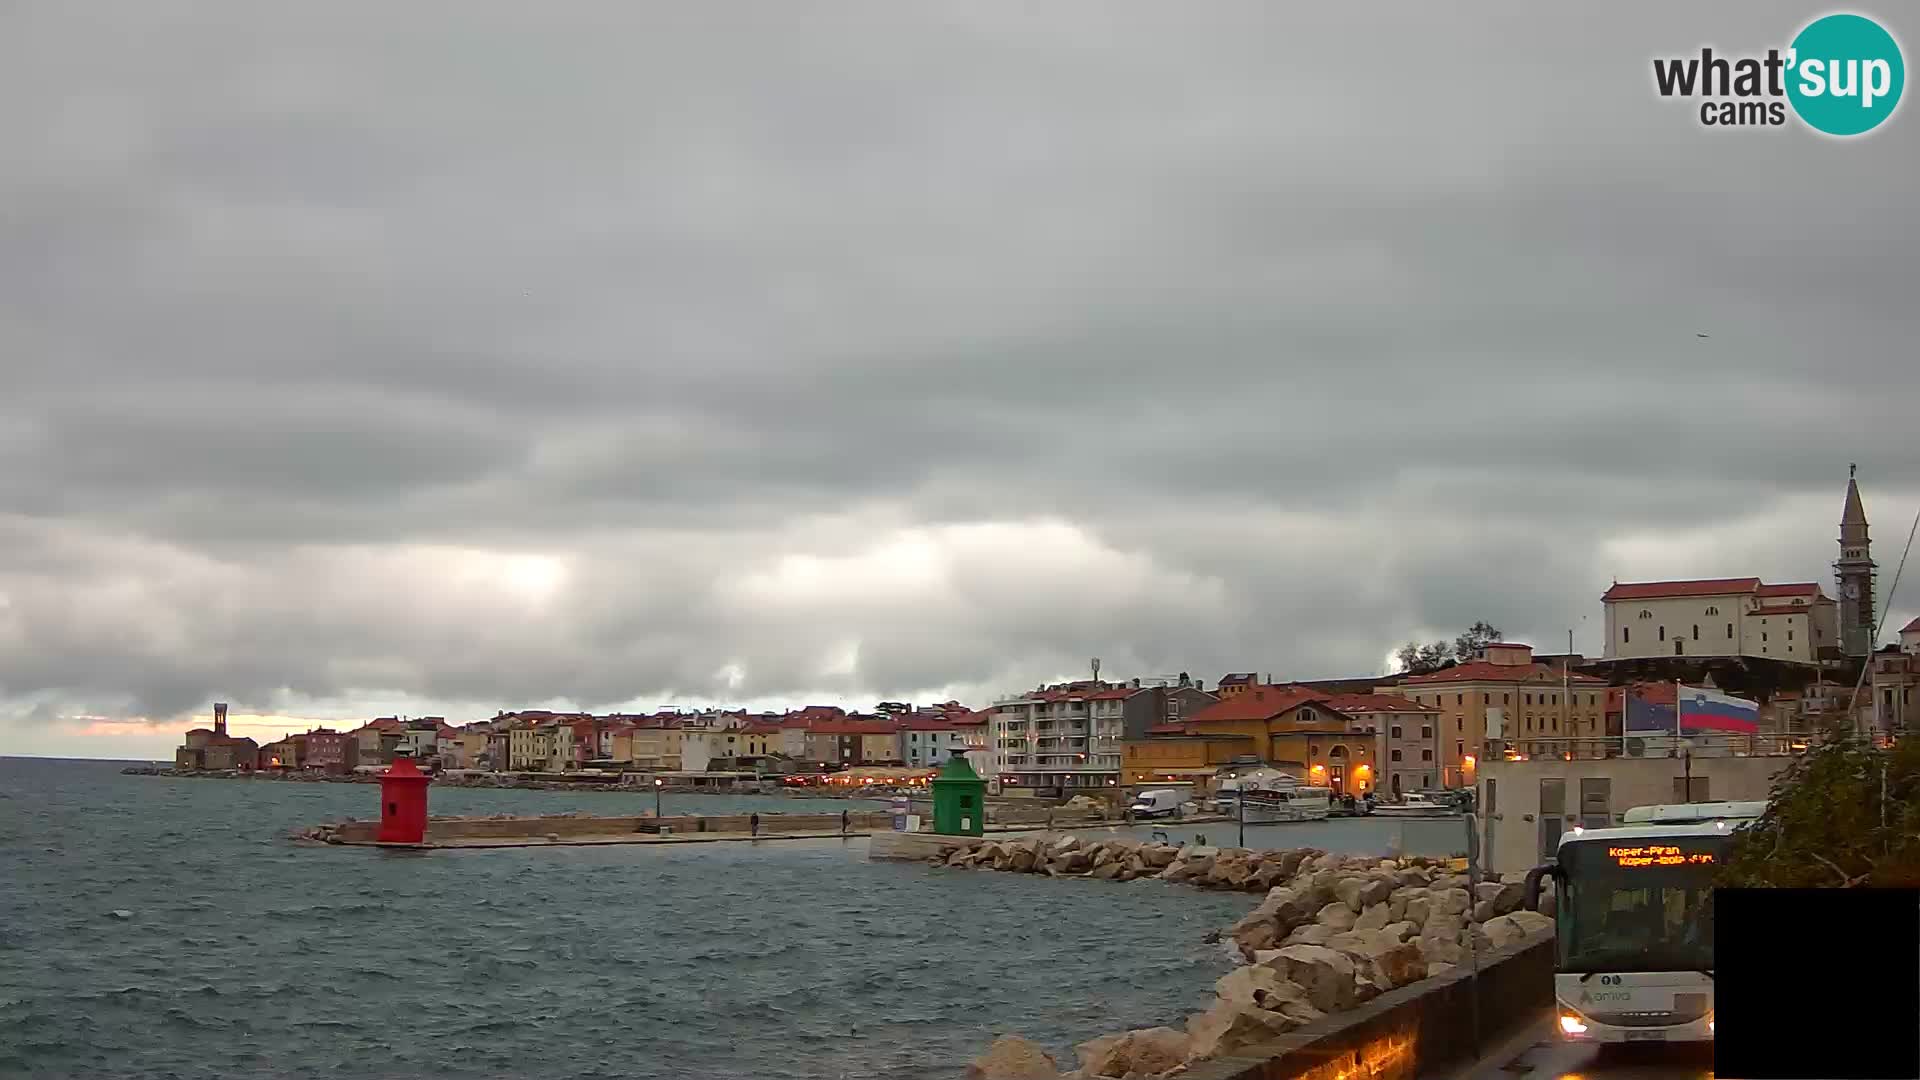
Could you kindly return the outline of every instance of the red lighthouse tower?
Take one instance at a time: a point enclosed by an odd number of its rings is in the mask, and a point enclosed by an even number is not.
[[[388,770],[381,775],[381,817],[376,839],[380,843],[423,844],[428,818],[427,788],[432,778],[419,771],[409,756],[396,756]]]

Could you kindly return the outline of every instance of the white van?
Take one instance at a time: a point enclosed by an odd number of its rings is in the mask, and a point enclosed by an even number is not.
[[[1128,810],[1134,817],[1147,818],[1175,815],[1190,796],[1189,791],[1170,789],[1157,789],[1138,792]]]

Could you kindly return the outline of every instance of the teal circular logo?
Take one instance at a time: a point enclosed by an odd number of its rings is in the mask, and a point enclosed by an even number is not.
[[[1833,14],[1815,20],[1800,31],[1791,44],[1791,72],[1786,92],[1797,115],[1812,128],[1833,136],[1852,136],[1869,132],[1886,120],[1896,109],[1904,87],[1904,61],[1897,41],[1875,21],[1855,14]]]

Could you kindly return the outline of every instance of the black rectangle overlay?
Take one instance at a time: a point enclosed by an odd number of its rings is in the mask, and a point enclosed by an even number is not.
[[[1728,1080],[1915,1080],[1920,1077],[1920,889],[1716,889],[1714,900],[1714,1074]]]

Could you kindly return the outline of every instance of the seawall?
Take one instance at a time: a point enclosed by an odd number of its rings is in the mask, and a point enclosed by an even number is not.
[[[1553,1006],[1554,934],[1549,929],[1483,955],[1477,974],[1464,965],[1387,993],[1346,1012],[1334,1014],[1268,1042],[1251,1045],[1194,1065],[1182,1075],[1182,1080],[1335,1080],[1340,1077],[1373,1080],[1416,1080],[1473,1059],[1493,1044],[1540,1020]]]

